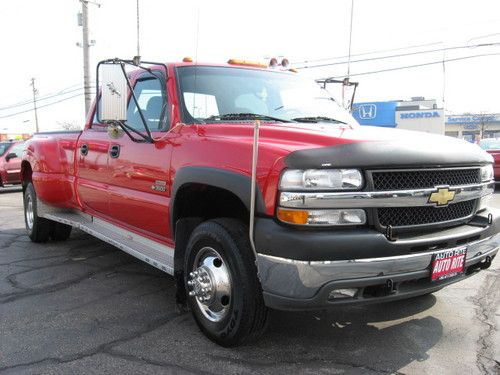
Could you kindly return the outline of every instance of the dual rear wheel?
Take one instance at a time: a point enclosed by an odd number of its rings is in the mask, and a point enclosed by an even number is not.
[[[33,242],[45,242],[51,239],[57,241],[63,241],[69,238],[72,227],[64,224],[52,221],[42,217],[38,216],[37,198],[35,190],[32,183],[30,181],[25,188],[24,197],[24,208],[25,224],[28,235]]]

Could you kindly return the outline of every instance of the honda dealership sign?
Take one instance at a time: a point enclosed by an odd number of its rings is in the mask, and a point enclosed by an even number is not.
[[[387,102],[380,102],[358,103],[353,104],[353,115],[360,124],[387,127],[396,127],[395,115],[397,103],[396,101],[391,101]]]

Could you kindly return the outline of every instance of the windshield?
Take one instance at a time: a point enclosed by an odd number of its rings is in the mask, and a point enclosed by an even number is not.
[[[315,122],[324,121],[357,124],[353,117],[336,103],[326,90],[322,89],[316,82],[294,73],[223,67],[190,66],[177,68],[181,96],[184,103],[184,121],[188,123],[210,123],[234,121],[251,121],[257,119],[264,121],[276,121],[274,120]],[[241,116],[226,116],[238,114]]]
[[[480,141],[479,145],[482,149],[487,150],[500,150],[500,139],[497,139],[493,138],[491,139],[484,139]]]
[[[3,156],[6,152],[12,143],[8,142],[10,143],[0,143],[0,156]]]

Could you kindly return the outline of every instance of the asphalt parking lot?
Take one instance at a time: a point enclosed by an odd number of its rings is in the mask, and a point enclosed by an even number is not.
[[[22,195],[18,188],[0,189],[0,374],[46,374],[114,373],[129,374],[154,373],[199,373],[232,374],[236,373],[373,374],[385,373],[410,374],[500,374],[500,336],[498,332],[500,295],[500,261],[497,257],[490,269],[432,295],[388,304],[338,308],[330,312],[307,313],[272,312],[268,331],[260,341],[252,345],[230,349],[218,347],[202,335],[190,315],[176,311],[174,283],[172,278],[109,245],[79,231],[74,231],[69,241],[60,243],[32,244],[25,234],[22,210]],[[492,205],[500,208],[500,194],[496,193]]]

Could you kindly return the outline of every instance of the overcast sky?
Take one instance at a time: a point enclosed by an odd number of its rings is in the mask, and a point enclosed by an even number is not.
[[[141,56],[147,61],[178,61],[185,56],[198,56],[198,62],[224,62],[229,58],[262,59],[266,56],[285,55],[293,62],[310,61],[305,65],[314,65],[313,60],[341,57],[348,55],[351,0],[309,1],[305,2],[260,0],[250,2],[228,1],[168,1],[140,0]],[[77,24],[77,13],[82,9],[79,0],[23,0],[0,2],[0,28],[2,55],[0,70],[3,74],[0,95],[0,132],[28,132],[34,130],[34,116],[31,103],[21,104],[32,99],[30,80],[35,77],[40,99],[38,115],[41,130],[58,129],[66,122],[82,125],[84,118],[82,49],[75,44],[81,41],[82,30]],[[418,0],[354,0],[354,11],[352,41],[352,61],[410,52],[500,42],[500,1],[496,0]],[[436,99],[441,103],[444,95],[444,106],[448,113],[479,112],[500,112],[500,46],[466,48],[394,58],[351,63],[352,79],[360,82],[356,101],[375,101],[411,98],[416,95]],[[97,43],[91,50],[92,73],[98,60],[113,57],[130,58],[136,54],[136,0],[99,0],[100,7],[89,4],[91,36]],[[326,67],[305,69],[300,73],[316,78],[347,75],[347,64],[339,64]],[[489,56],[446,62],[444,72],[442,63],[416,68],[373,74],[356,74],[452,59],[489,53]],[[345,57],[320,62],[343,63]],[[198,13],[199,21],[198,52],[196,48]],[[380,51],[376,54],[355,56],[376,51]]]

